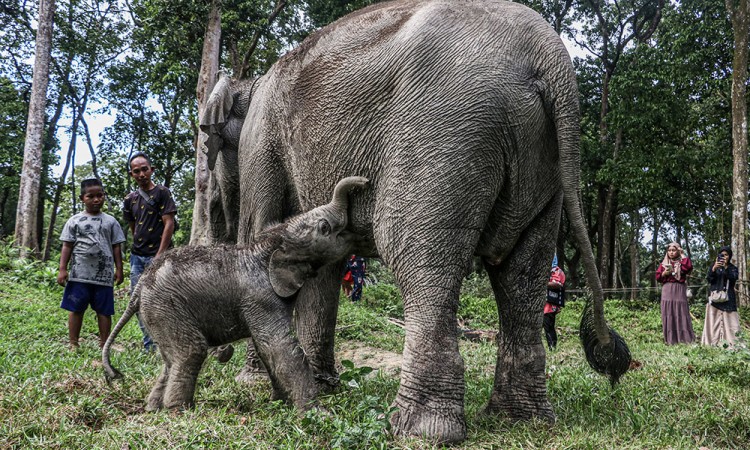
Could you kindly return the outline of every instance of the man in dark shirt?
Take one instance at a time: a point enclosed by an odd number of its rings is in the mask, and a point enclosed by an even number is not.
[[[131,296],[141,274],[154,258],[171,247],[175,224],[176,205],[168,188],[154,183],[151,178],[154,172],[150,159],[143,153],[139,152],[132,155],[129,161],[129,174],[137,183],[139,189],[126,196],[123,209],[125,219],[129,224],[129,228],[133,235],[133,241],[130,260],[130,290]],[[148,351],[154,350],[154,344],[138,316],[139,323],[144,336],[143,340],[144,348]]]

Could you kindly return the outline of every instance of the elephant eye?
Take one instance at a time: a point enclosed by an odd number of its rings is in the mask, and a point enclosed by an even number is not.
[[[331,226],[330,223],[326,220],[320,220],[318,226],[319,231],[322,235],[326,236],[330,234],[331,230]]]

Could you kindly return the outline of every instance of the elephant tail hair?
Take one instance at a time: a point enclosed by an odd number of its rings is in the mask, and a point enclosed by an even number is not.
[[[631,354],[625,341],[615,330],[608,328],[609,343],[601,343],[595,328],[591,301],[587,300],[580,326],[579,334],[585,355],[590,366],[596,371],[609,377],[612,388],[619,382],[621,376],[629,370],[631,362]]]
[[[112,367],[110,360],[110,351],[115,339],[121,330],[139,309],[140,305],[140,290],[137,286],[124,313],[113,329],[102,349],[102,363],[105,375],[105,379],[108,384],[113,380],[123,378],[123,374],[118,370]]]
[[[623,338],[607,325],[604,315],[604,295],[591,244],[585,224],[581,198],[580,179],[580,123],[579,100],[576,85],[575,73],[566,52],[562,49],[556,56],[560,61],[560,67],[564,67],[563,76],[551,77],[545,80],[545,88],[542,92],[546,104],[549,104],[556,125],[564,203],[571,227],[581,253],[587,284],[592,292],[592,297],[585,308],[580,327],[580,334],[587,360],[593,369],[609,376],[613,386],[629,368],[631,358],[629,349]]]

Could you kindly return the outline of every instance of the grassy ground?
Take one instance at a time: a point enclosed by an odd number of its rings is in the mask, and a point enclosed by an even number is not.
[[[127,377],[109,387],[102,376],[94,315],[86,314],[81,351],[74,353],[67,350],[66,313],[58,308],[62,289],[44,283],[45,275],[25,276],[17,270],[0,270],[0,448],[244,448],[248,449],[337,448],[432,448],[428,442],[391,438],[384,429],[398,385],[397,376],[380,373],[364,377],[362,366],[344,368],[342,376],[353,381],[321,400],[331,414],[325,417],[311,413],[299,417],[295,411],[269,399],[270,385],[246,386],[233,381],[244,360],[244,346],[239,345],[234,358],[224,366],[211,359],[205,363],[196,394],[196,409],[182,413],[168,412],[144,413],[143,402],[161,366],[160,357],[139,352],[140,331],[133,320],[117,339],[122,349],[113,353],[113,362]],[[466,405],[468,438],[458,449],[504,449],[701,448],[750,448],[750,353],[745,349],[731,351],[688,345],[669,347],[662,345],[658,304],[646,301],[632,302],[608,301],[608,318],[626,339],[640,368],[627,374],[614,390],[585,364],[575,331],[583,304],[571,301],[559,317],[560,343],[557,351],[548,355],[548,392],[558,419],[554,427],[538,422],[514,423],[480,414],[491,390],[495,356],[494,344],[461,341],[461,351],[466,363]],[[341,302],[337,348],[342,349],[354,343],[399,353],[403,343],[403,331],[384,317],[402,314],[396,289],[385,283],[367,289],[362,303]],[[491,328],[497,315],[481,279],[468,281],[460,312],[462,322],[473,328]],[[701,332],[704,306],[697,304],[692,307],[697,335]],[[119,289],[116,319],[126,307],[126,289]],[[746,331],[750,316],[743,310],[743,322]]]

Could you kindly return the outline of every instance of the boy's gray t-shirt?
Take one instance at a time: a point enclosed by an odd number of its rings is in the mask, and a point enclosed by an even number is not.
[[[120,225],[115,218],[105,213],[94,215],[83,212],[72,216],[66,223],[62,231],[60,239],[61,241],[74,243],[71,259],[68,280],[108,286],[114,286],[114,260],[112,250],[113,245],[124,242],[126,238]]]

